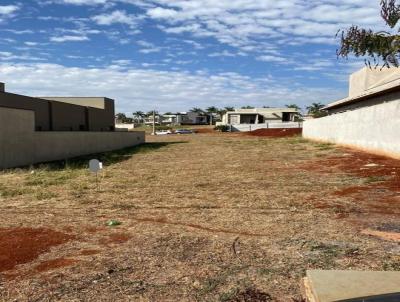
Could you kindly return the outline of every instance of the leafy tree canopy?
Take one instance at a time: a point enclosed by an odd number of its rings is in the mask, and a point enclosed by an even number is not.
[[[311,105],[306,107],[307,110],[309,115],[313,116],[315,118],[322,117],[327,115],[326,111],[321,110],[326,106],[321,103],[312,103]]]
[[[297,106],[299,105],[293,104],[288,104],[284,106],[288,107],[286,108],[291,108],[296,109],[300,111],[301,111],[301,107]]]
[[[191,109],[190,108],[190,112],[192,112],[200,114],[204,113],[204,112],[201,108],[195,107]]]
[[[338,57],[348,58],[351,53],[357,57],[370,57],[364,61],[371,69],[371,59],[375,69],[382,63],[384,67],[399,67],[400,49],[400,34],[392,34],[385,31],[375,32],[370,29],[364,29],[354,25],[347,29],[339,31],[337,35],[341,37],[340,47],[337,51]],[[381,16],[385,22],[390,28],[393,31],[400,19],[400,5],[396,4],[396,0],[381,0]],[[399,33],[399,28],[397,28],[395,32]]]

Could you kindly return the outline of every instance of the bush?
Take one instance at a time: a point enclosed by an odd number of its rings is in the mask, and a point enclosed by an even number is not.
[[[215,127],[214,130],[222,132],[228,132],[230,131],[230,127],[226,125],[219,125]]]

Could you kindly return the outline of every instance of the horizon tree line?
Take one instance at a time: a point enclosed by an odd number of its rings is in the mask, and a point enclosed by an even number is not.
[[[235,107],[227,106],[223,108],[219,108],[215,106],[211,106],[204,109],[198,107],[194,107],[189,110],[189,112],[193,112],[202,115],[215,115],[222,119],[222,117],[226,112],[235,110]],[[142,111],[136,111],[132,113],[132,117],[128,117],[125,113],[118,113],[115,115],[116,119],[117,119],[124,123],[131,123],[135,121],[139,123],[144,122],[144,119],[153,115],[153,111],[144,112]],[[319,102],[315,102],[310,105],[305,107],[307,114],[312,116],[316,118],[321,117],[326,115],[326,112],[322,110],[325,105]],[[296,109],[300,112],[300,116],[302,116],[302,108],[296,104],[287,104],[286,107]],[[242,106],[241,109],[255,109],[256,107],[248,105],[246,106]],[[179,113],[166,112],[160,115],[173,115]],[[158,116],[161,114],[156,110],[154,115]],[[264,108],[271,108],[266,106],[261,107]]]

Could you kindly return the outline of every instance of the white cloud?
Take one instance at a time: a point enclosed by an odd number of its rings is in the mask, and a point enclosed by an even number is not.
[[[156,8],[147,10],[147,14],[151,17],[157,19],[166,19],[175,17],[178,14],[177,11],[176,11],[172,9],[166,9],[159,7]]]
[[[277,79],[273,80],[269,77],[253,78],[236,73],[230,72],[215,74],[210,74],[204,71],[193,73],[174,71],[161,71],[149,69],[120,68],[116,65],[103,68],[89,68],[69,67],[53,64],[20,64],[2,63],[0,67],[0,78],[7,83],[8,91],[30,95],[74,95],[78,96],[101,95],[116,99],[117,111],[130,112],[137,110],[147,110],[155,108],[161,111],[183,111],[195,106],[203,108],[209,106],[215,105],[220,107],[249,105],[258,106],[283,106],[288,103],[296,103],[302,106],[315,101],[325,102],[341,97],[346,93],[330,87],[308,88],[300,87],[290,79]],[[129,62],[114,62],[120,64]]]
[[[21,54],[16,54],[9,52],[4,51],[0,51],[0,61],[22,61],[46,61],[46,59],[34,56],[31,55],[27,53]]]
[[[39,44],[36,42],[27,41],[23,43],[26,45],[29,46],[36,46]]]
[[[140,41],[136,41],[136,42],[139,46],[144,47],[138,51],[144,54],[156,53],[161,51],[162,49],[162,47],[157,46],[152,43],[142,40],[138,40]]]
[[[65,4],[82,5],[91,5],[106,4],[108,0],[61,0],[60,2]]]
[[[284,58],[284,57],[269,55],[265,55],[257,57],[257,60],[265,62],[285,63],[287,63],[289,62],[288,59]]]
[[[0,23],[6,20],[6,19],[14,17],[16,12],[20,9],[19,6],[15,5],[0,5]]]
[[[221,52],[217,52],[211,53],[207,56],[212,57],[230,57],[243,56],[246,54],[240,53],[235,53],[225,50]]]
[[[18,9],[19,11],[19,7],[15,5],[9,5],[1,6],[0,4],[0,15],[9,15],[15,13]]]
[[[127,24],[131,26],[133,26],[137,24],[138,18],[134,15],[130,15],[125,12],[125,11],[121,10],[117,10],[110,13],[93,16],[91,19],[100,25],[111,25],[116,23]]]
[[[86,36],[76,36],[68,35],[64,35],[62,36],[58,36],[52,37],[51,36],[50,41],[59,43],[66,42],[74,42],[87,41],[90,39]]]
[[[244,47],[252,47],[255,51],[264,52],[258,45],[260,41],[268,41],[270,45],[295,45],[312,43],[329,44],[335,43],[334,37],[338,29],[350,27],[356,20],[359,25],[378,29],[382,29],[383,22],[379,16],[379,1],[364,1],[338,0],[334,2],[330,0],[312,0],[308,1],[300,0],[287,1],[265,0],[190,0],[186,1],[178,0],[149,0],[145,2],[155,5],[147,9],[147,16],[160,23],[159,28],[167,33],[174,34],[189,33],[196,37],[213,37],[221,43],[230,45],[245,51]]]

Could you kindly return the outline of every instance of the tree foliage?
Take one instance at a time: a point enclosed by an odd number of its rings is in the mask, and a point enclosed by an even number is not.
[[[400,35],[390,33],[385,31],[375,32],[370,29],[364,29],[354,25],[347,29],[339,31],[337,35],[341,37],[340,47],[337,51],[338,57],[348,58],[349,55],[352,54],[357,57],[368,57],[371,59],[366,59],[365,62],[367,66],[376,68],[382,63],[384,67],[399,67],[400,51]],[[390,29],[394,29],[400,19],[400,5],[396,4],[396,0],[381,0],[381,16]],[[400,32],[398,28],[396,32]]]
[[[284,105],[288,108],[292,108],[298,110],[300,112],[301,111],[301,107],[300,107],[296,104],[286,104],[288,105]]]
[[[128,117],[123,113],[117,113],[115,116],[115,117],[118,122],[125,123],[132,123],[133,119],[129,117]]]
[[[321,103],[312,103],[311,105],[306,107],[308,114],[316,118],[322,117],[327,115],[327,112],[322,109],[326,106]]]

